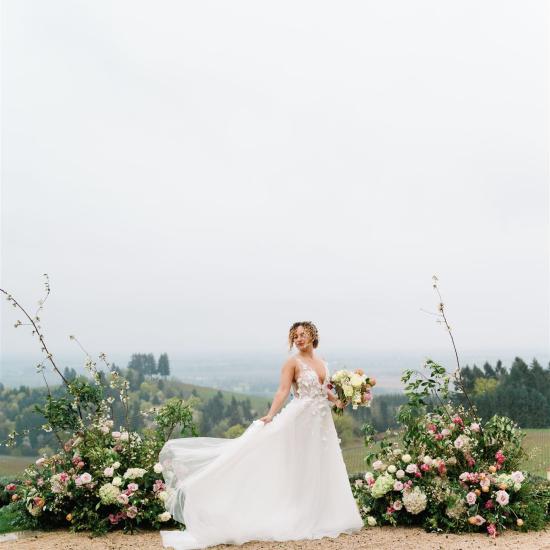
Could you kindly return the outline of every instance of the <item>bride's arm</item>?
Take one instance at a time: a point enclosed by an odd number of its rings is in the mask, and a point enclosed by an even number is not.
[[[294,378],[295,364],[295,360],[292,358],[288,358],[281,370],[281,375],[279,387],[276,392],[269,411],[267,415],[261,418],[265,422],[270,422],[285,402],[287,399],[290,392],[291,385]]]

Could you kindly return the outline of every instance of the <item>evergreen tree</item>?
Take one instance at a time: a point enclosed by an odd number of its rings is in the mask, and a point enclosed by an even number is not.
[[[128,364],[127,368],[141,373],[144,374],[144,355],[142,354],[132,354],[131,358]]]
[[[145,375],[149,375],[151,379],[157,372],[157,368],[156,361],[153,354],[146,354],[143,361],[144,367],[144,373]]]
[[[226,418],[228,418],[229,424],[231,426],[238,424],[242,424],[243,422],[240,411],[239,404],[235,397],[236,396],[232,396],[231,400],[227,407],[226,414]]]
[[[251,402],[249,398],[247,398],[243,401],[241,401],[241,405],[242,415],[243,420],[247,422],[251,422],[253,420],[254,416],[252,412],[251,406]]]
[[[170,374],[170,369],[168,356],[165,352],[159,356],[157,371],[158,373],[161,377],[168,377]]]
[[[496,379],[497,377],[496,373],[492,366],[491,366],[489,362],[485,362],[483,369],[485,378],[489,378]]]
[[[77,375],[75,368],[65,367],[63,374],[64,377],[69,381],[76,379]]]

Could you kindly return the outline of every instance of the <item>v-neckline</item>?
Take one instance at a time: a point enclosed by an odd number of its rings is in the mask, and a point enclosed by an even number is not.
[[[297,360],[314,372],[315,375],[320,386],[324,386],[327,380],[328,375],[327,368],[327,363],[325,360],[321,359],[321,360],[324,364],[325,370],[325,374],[324,381],[322,382],[320,381],[319,376],[316,370],[305,362],[300,357],[296,356]]]

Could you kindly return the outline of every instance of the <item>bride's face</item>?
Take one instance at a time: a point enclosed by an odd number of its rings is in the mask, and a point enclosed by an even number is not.
[[[294,339],[294,343],[297,348],[302,351],[307,349],[311,344],[311,338],[308,332],[301,325],[295,330]]]

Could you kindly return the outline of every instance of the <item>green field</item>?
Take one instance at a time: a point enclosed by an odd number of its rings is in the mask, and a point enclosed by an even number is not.
[[[16,476],[22,473],[26,467],[33,463],[36,459],[35,457],[25,456],[24,457],[0,455],[0,476]]]
[[[524,447],[529,456],[523,466],[526,471],[546,478],[548,469],[550,468],[550,429],[525,429],[526,436],[524,440]],[[364,446],[359,445],[355,445],[342,449],[344,458],[349,474],[357,473],[366,471],[363,460],[366,453]]]

